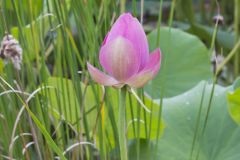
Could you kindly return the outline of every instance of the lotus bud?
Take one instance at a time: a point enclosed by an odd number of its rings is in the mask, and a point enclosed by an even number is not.
[[[93,66],[89,63],[87,64],[89,72],[93,80],[102,85],[107,86],[112,86],[118,88],[122,88],[125,84],[133,88],[139,88],[144,86],[147,82],[155,77],[158,72],[160,68],[161,58],[161,53],[159,48],[155,49],[150,55],[149,51],[147,38],[142,26],[137,19],[133,17],[130,13],[125,13],[120,16],[117,20],[112,27],[110,31],[106,36],[102,44],[99,55],[99,60],[101,65],[105,70],[108,74],[102,72]]]

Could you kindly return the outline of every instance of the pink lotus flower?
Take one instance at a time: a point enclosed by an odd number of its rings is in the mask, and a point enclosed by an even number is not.
[[[160,68],[161,58],[161,53],[158,47],[153,53],[149,55],[149,51],[147,39],[144,31],[141,25],[137,19],[133,17],[130,13],[125,13],[120,16],[115,23],[105,38],[100,50],[99,59],[102,66],[107,72],[109,75],[106,74],[94,67],[89,63],[87,62],[88,70],[93,80],[102,85],[107,86],[113,86],[119,88],[123,87],[125,85],[129,85],[130,87],[137,88],[144,86],[147,82],[155,77],[158,72]]]

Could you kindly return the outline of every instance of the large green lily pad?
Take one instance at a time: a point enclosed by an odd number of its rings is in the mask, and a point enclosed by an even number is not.
[[[166,128],[163,137],[159,142],[157,156],[159,159],[168,160],[174,159],[181,160],[192,159],[207,160],[235,160],[240,159],[240,145],[239,141],[240,137],[240,128],[231,118],[228,112],[226,97],[226,93],[228,89],[216,85],[205,131],[202,132],[206,115],[212,87],[204,82],[202,82],[191,90],[179,96],[164,100],[163,116],[166,124]],[[204,92],[202,109],[199,122],[197,124],[197,119],[201,102],[202,92]],[[192,145],[195,133],[197,133],[194,145]]]
[[[162,93],[164,97],[170,97],[175,96],[184,92],[195,86],[197,84],[202,80],[207,80],[211,79],[211,70],[210,59],[208,55],[208,51],[204,44],[195,36],[184,32],[178,29],[163,27],[160,30],[160,41],[159,45],[161,49],[162,53],[162,61],[161,68],[157,76],[145,87],[145,91],[153,98],[159,98]],[[157,36],[157,31],[155,30],[148,35],[148,39],[151,52],[156,48]]]
[[[197,86],[183,94],[172,98],[164,99],[163,106],[163,117],[166,127],[162,136],[158,143],[155,141],[150,142],[148,139],[140,139],[140,159],[144,157],[150,160],[203,160],[236,160],[240,159],[240,142],[239,144],[240,136],[240,128],[231,118],[228,112],[226,97],[226,94],[230,88],[224,88],[216,85],[206,126],[204,133],[203,128],[209,102],[210,96],[212,89],[212,85],[210,85],[205,82],[201,82]],[[136,155],[137,140],[133,140],[129,146],[129,150],[131,153]],[[131,160],[135,160],[136,156],[129,155]],[[202,107],[201,113],[199,114],[199,109],[201,105]],[[200,114],[199,123],[197,123],[198,116]],[[194,137],[196,137],[194,142],[193,144]]]

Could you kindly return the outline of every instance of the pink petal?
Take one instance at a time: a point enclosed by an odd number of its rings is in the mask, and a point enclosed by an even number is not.
[[[138,55],[141,59],[140,70],[144,68],[145,65],[148,61],[149,55],[148,42],[146,36],[146,35],[142,26],[136,18],[132,17],[133,16],[129,13],[124,13],[126,14],[122,14],[117,20],[112,27],[105,42],[108,43],[108,42],[113,40],[119,36],[122,36],[130,41],[133,45]]]
[[[107,72],[113,76],[114,78],[120,82],[123,82],[128,79],[133,75],[137,73],[139,69],[140,63],[140,58],[137,54],[133,46],[130,41],[120,36],[113,40],[103,46],[102,47],[100,51],[100,55],[99,59],[101,64]]]
[[[136,88],[140,88],[144,86],[147,82],[153,78],[153,74],[152,71],[148,70],[150,71],[141,72],[138,74],[130,78],[126,83],[131,87]]]
[[[120,83],[112,77],[109,76],[100,71],[96,68],[94,67],[89,63],[87,63],[88,70],[93,80],[100,84],[106,86],[110,86],[117,85]]]
[[[146,65],[143,70],[153,70],[154,76],[157,74],[160,68],[161,62],[161,53],[160,48],[158,48],[154,50],[150,55],[148,63]]]
[[[108,35],[109,34],[108,32],[104,39],[102,43],[102,46],[106,44],[106,39],[107,41]]]
[[[151,54],[148,62],[145,68],[137,74],[130,78],[126,83],[130,86],[134,88],[139,88],[144,86],[147,82],[155,77],[158,72],[160,68],[161,60],[161,53],[159,48],[158,48]]]

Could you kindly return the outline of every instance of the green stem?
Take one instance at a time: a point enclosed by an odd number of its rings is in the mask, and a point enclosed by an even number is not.
[[[140,23],[143,24],[143,19],[144,5],[144,0],[141,0],[141,8],[140,19]]]
[[[119,128],[118,126],[119,137],[120,153],[121,160],[126,160],[128,159],[127,154],[127,147],[126,130],[126,93],[127,89],[126,87],[122,87],[124,88],[120,89],[119,96],[119,113],[118,122]]]
[[[162,17],[162,12],[163,0],[160,0],[160,4],[159,9],[160,7],[158,16],[157,29],[157,36],[156,47],[159,47],[160,37],[160,29]]]
[[[171,28],[172,24],[174,15],[174,11],[176,3],[176,0],[173,0],[171,3],[170,15],[168,23],[168,24]]]
[[[125,11],[126,0],[121,0],[120,3],[120,12],[122,13],[126,12]]]
[[[132,11],[134,16],[137,17],[137,5],[136,0],[133,0],[132,3]]]
[[[202,131],[200,137],[201,135],[200,140],[201,140],[200,142],[200,146],[201,146],[204,139],[204,135],[206,130],[207,124],[207,122],[209,118],[210,112],[212,107],[212,103],[215,89],[215,86],[217,82],[217,78],[218,77],[214,76],[213,85],[211,89],[210,97],[209,100],[207,108],[207,112],[205,117]],[[201,155],[200,154],[200,148],[198,148],[196,159],[197,160],[199,160]]]
[[[196,127],[194,130],[194,134],[192,143],[191,147],[191,151],[190,155],[189,160],[192,160],[192,156],[193,156],[194,149],[196,142],[200,127],[199,128],[201,116],[203,111],[202,112],[203,108],[203,104],[205,92],[206,86],[206,82],[203,87],[203,89],[201,97],[200,106],[199,108],[197,117],[195,125]]]
[[[239,16],[240,12],[239,9],[240,5],[239,0],[235,0],[234,18],[234,22],[235,38],[235,45],[238,41],[239,37],[239,21],[240,17]],[[237,77],[239,72],[239,54],[236,54],[234,60],[234,76]]]

